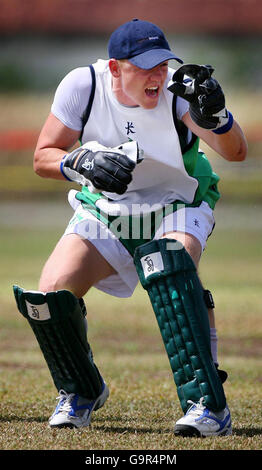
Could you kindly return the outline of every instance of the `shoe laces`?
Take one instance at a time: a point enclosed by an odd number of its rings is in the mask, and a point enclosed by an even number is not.
[[[187,413],[189,413],[189,411],[192,415],[194,413],[195,415],[200,416],[205,408],[204,404],[203,406],[204,397],[201,397],[198,403],[193,402],[192,400],[188,400],[187,403],[191,404],[191,406],[188,411]]]
[[[63,400],[63,402],[61,403],[59,411],[63,411],[68,412],[71,410],[71,406],[72,400],[75,395],[76,394],[72,393],[69,394],[63,390],[61,390],[59,391],[59,395],[56,399],[60,401],[61,400]]]

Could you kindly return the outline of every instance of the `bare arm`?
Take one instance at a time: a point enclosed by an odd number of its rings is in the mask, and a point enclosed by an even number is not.
[[[223,134],[217,134],[209,130],[199,127],[191,118],[188,111],[183,117],[183,121],[186,125],[194,134],[198,136],[208,145],[220,155],[225,159],[229,161],[242,161],[246,158],[247,152],[247,143],[244,135],[240,127],[236,121],[234,121],[232,128],[227,132]]]
[[[34,171],[40,176],[46,178],[52,178],[61,180],[65,179],[60,170],[60,163],[63,157],[75,144],[79,138],[80,132],[67,127],[51,113],[50,113],[41,131],[36,147],[34,155]]]

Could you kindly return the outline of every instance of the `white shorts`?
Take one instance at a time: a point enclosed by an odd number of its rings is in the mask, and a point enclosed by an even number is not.
[[[132,256],[114,233],[110,231],[108,227],[94,216],[90,211],[84,208],[81,203],[74,198],[69,194],[69,201],[75,212],[66,229],[63,235],[74,234],[78,234],[81,238],[89,240],[115,270],[117,274],[112,275],[105,279],[98,282],[94,287],[104,292],[114,296],[123,298],[130,297],[133,293],[137,285],[139,280],[133,260]],[[161,224],[155,234],[153,239],[159,239],[164,233],[174,231],[191,234],[199,240],[203,251],[205,247],[207,240],[213,229],[215,222],[212,210],[206,202],[202,202],[199,207],[184,207],[164,217]]]

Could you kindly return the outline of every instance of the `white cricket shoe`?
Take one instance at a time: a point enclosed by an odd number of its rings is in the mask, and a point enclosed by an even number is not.
[[[53,414],[49,420],[49,426],[52,427],[77,427],[75,428],[85,427],[90,424],[92,412],[102,407],[109,395],[109,391],[107,386],[105,383],[102,392],[97,399],[93,400],[88,400],[85,398],[81,397],[77,394],[71,393],[69,394],[63,390],[60,390],[58,398],[59,402]]]
[[[203,397],[197,404],[189,400],[187,401],[193,405],[188,410],[184,417],[180,418],[176,423],[174,431],[176,435],[186,436],[199,436],[204,437],[216,435],[220,435],[223,436],[232,434],[230,411],[227,406],[224,410],[216,413],[211,411],[202,404],[204,399]]]

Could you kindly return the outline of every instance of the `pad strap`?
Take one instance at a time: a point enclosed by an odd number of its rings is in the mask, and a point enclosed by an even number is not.
[[[210,291],[208,290],[204,290],[203,295],[204,300],[205,304],[206,305],[208,309],[214,309],[215,307],[215,305],[213,297]]]

